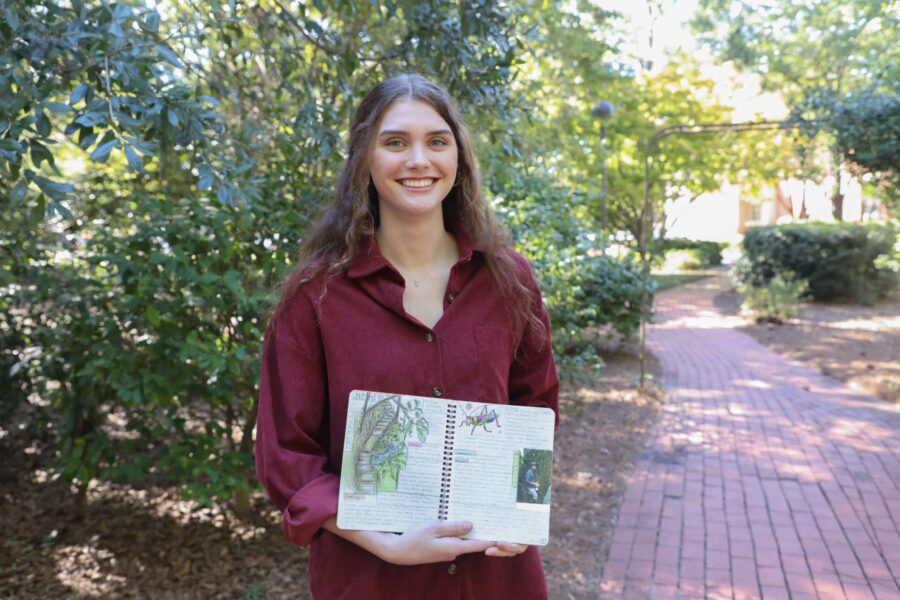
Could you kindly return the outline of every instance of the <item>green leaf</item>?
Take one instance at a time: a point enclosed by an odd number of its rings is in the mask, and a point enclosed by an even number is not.
[[[141,157],[137,154],[132,146],[129,145],[124,148],[127,161],[130,167],[135,171],[142,171],[143,166]]]
[[[46,198],[42,193],[38,198],[36,206],[32,209],[29,220],[29,224],[33,227],[38,225],[46,216]]]
[[[204,191],[210,189],[212,185],[214,180],[212,171],[209,166],[204,164],[199,167],[199,174],[200,176],[198,184],[199,190]]]
[[[160,16],[157,11],[153,10],[148,13],[145,18],[141,25],[145,30],[155,33],[158,31],[160,22]]]
[[[228,187],[224,185],[219,185],[217,189],[217,198],[220,203],[224,204],[228,204],[231,199],[231,193]]]
[[[90,160],[101,163],[105,163],[108,158],[111,151],[115,148],[119,146],[119,142],[116,138],[100,145],[89,155]]]
[[[163,44],[155,44],[154,47],[159,52],[163,59],[178,68],[183,69],[184,67],[183,63],[179,59],[175,53],[169,48]]]
[[[69,101],[70,105],[74,107],[75,105],[83,99],[90,88],[91,87],[83,83],[78,85],[72,93]]]
[[[234,270],[228,270],[223,277],[223,281],[227,287],[237,299],[243,299],[243,289],[240,282],[240,277],[238,272]]]
[[[25,198],[26,194],[27,194],[28,184],[26,180],[22,179],[23,180],[18,181],[14,187],[10,190],[9,195],[10,199],[16,202],[18,202]]]
[[[427,426],[422,426],[419,422],[416,425],[416,431],[417,437],[420,443],[425,443],[427,436]]]
[[[152,305],[148,305],[145,309],[144,314],[147,319],[153,327],[158,327],[160,323],[160,314],[158,310]]]
[[[30,177],[32,181],[37,184],[41,191],[54,200],[62,200],[66,198],[68,194],[74,192],[74,187],[70,184],[53,181],[35,174]]]
[[[54,201],[49,204],[47,212],[48,216],[52,217],[58,215],[65,219],[70,220],[74,220],[74,216],[68,208],[60,202]]]
[[[80,116],[74,122],[86,127],[92,127],[103,124],[106,124],[107,120],[107,114],[102,111],[93,111]]]
[[[44,102],[43,105],[44,107],[57,114],[64,114],[71,111],[73,109],[68,105],[63,103],[55,102]]]

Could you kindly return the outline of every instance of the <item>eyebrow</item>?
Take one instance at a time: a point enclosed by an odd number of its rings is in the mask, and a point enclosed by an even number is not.
[[[379,133],[379,137],[383,136],[392,135],[409,135],[409,132],[401,130],[384,130]],[[429,132],[426,135],[430,136],[435,135],[440,135],[453,134],[450,130],[443,129],[445,130],[437,130]]]

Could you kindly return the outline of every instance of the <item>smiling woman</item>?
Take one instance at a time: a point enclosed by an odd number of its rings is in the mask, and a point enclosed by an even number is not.
[[[473,524],[435,520],[401,533],[341,530],[335,523],[349,393],[353,389],[557,408],[558,383],[550,343],[549,320],[529,263],[511,250],[483,195],[468,132],[445,90],[417,75],[401,75],[379,84],[361,101],[351,126],[347,160],[333,197],[303,246],[298,267],[285,284],[280,303],[271,320],[264,340],[256,450],[257,472],[273,501],[283,512],[284,533],[293,543],[310,546],[310,584],[314,598],[546,598],[546,586],[538,549],[505,542],[465,539]]]
[[[386,221],[405,221],[410,224],[427,219],[442,219],[441,204],[455,183],[458,162],[455,138],[446,121],[429,105],[420,101],[400,101],[391,106],[382,118],[377,139],[369,158],[371,178],[378,193],[382,230]],[[388,225],[389,230],[397,225]]]

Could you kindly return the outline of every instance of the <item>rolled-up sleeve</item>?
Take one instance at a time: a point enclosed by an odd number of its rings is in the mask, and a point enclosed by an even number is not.
[[[306,546],[313,541],[325,521],[337,513],[339,478],[329,466],[327,454],[321,442],[326,436],[328,406],[326,377],[321,339],[313,306],[302,292],[297,294],[287,307],[270,321],[264,339],[261,368],[255,456],[257,475],[274,503],[283,513],[283,526],[286,537],[295,544]]]
[[[559,421],[558,405],[559,381],[553,356],[550,319],[542,300],[542,295],[530,266],[525,259],[517,255],[516,257],[522,270],[523,282],[531,292],[532,310],[541,324],[541,331],[527,324],[510,370],[509,381],[509,395],[511,404],[515,404],[551,408],[556,414],[556,425]]]

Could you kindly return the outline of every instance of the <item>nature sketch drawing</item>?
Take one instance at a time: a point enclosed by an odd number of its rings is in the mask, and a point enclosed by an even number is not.
[[[401,471],[407,466],[407,441],[414,432],[419,443],[425,443],[429,430],[429,424],[424,415],[421,400],[405,400],[398,395],[392,395],[375,402],[370,406],[371,393],[367,393],[363,409],[357,418],[350,462],[353,472],[350,480],[356,493],[396,492]]]

